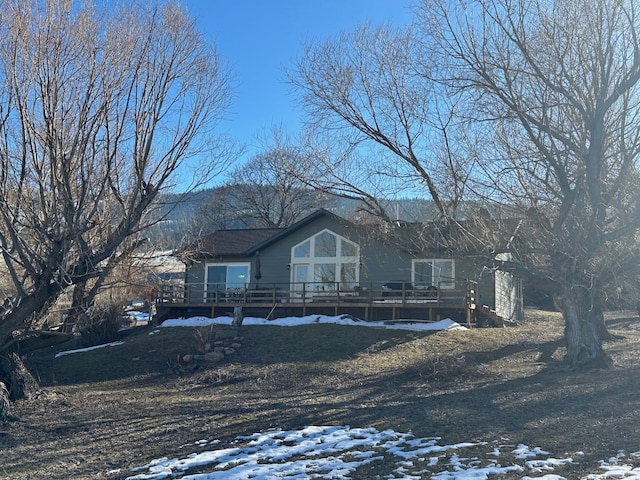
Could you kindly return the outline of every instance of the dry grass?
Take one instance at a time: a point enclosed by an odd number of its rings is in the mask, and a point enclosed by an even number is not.
[[[640,369],[640,322],[631,313],[608,316],[609,329],[620,338],[605,345],[616,365],[610,370],[572,371],[563,368],[562,323],[557,314],[529,310],[527,325],[517,328],[473,330],[430,334],[329,325],[284,328],[241,327],[237,333],[244,338],[242,348],[223,363],[194,370],[177,366],[176,354],[194,351],[196,340],[191,329],[164,329],[152,336],[145,327],[129,335],[124,345],[53,359],[53,352],[44,352],[28,360],[46,390],[37,400],[17,403],[14,412],[21,420],[0,425],[0,477],[13,479],[52,478],[121,478],[105,473],[112,469],[124,469],[144,464],[155,457],[185,454],[179,446],[202,439],[230,441],[238,436],[276,427],[289,429],[310,425],[346,425],[411,432],[422,437],[442,436],[442,442],[474,441],[523,443],[544,448],[559,458],[582,450],[584,454],[565,476],[570,479],[598,469],[597,462],[625,449],[629,453],[640,449],[640,394],[637,379]],[[355,478],[370,478],[372,473],[364,468]]]

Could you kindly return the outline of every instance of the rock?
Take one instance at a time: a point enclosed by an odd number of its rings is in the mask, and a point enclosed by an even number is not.
[[[192,361],[193,359],[193,355],[189,354],[185,354],[182,358],[183,358],[184,362],[188,363]]]
[[[238,349],[242,346],[241,345],[240,343],[233,343],[229,346],[232,348],[237,350]]]
[[[226,355],[230,355],[234,353],[235,353],[235,349],[230,347],[226,347],[223,351],[225,356]]]
[[[224,357],[224,353],[220,352],[212,351],[204,355],[204,361],[211,362],[216,362],[222,360]]]
[[[218,340],[232,339],[236,337],[238,333],[234,330],[230,329],[226,329],[224,330],[216,330],[215,334],[215,338]]]

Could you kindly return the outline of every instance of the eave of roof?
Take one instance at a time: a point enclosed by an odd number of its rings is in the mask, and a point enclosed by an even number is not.
[[[462,253],[485,251],[487,246],[476,240],[471,240],[461,233],[466,229],[474,230],[469,221],[457,222],[448,225],[432,222],[399,223],[381,231],[379,225],[358,225],[325,209],[319,209],[287,228],[234,229],[217,231],[202,238],[200,242],[192,247],[192,259],[249,257],[277,242],[285,237],[322,217],[328,217],[357,228],[372,237],[381,235],[393,243],[396,248],[415,254],[429,250],[434,251],[448,251]],[[496,223],[485,218],[484,223]]]
[[[324,216],[332,217],[344,222],[348,221],[324,209],[319,209],[287,228],[260,228],[219,230],[203,237],[200,241],[193,244],[188,250],[192,252],[191,257],[195,259],[212,258],[248,257],[280,240],[295,231]]]

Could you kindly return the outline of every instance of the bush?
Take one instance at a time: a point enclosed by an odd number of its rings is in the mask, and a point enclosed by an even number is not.
[[[206,354],[210,350],[212,345],[215,340],[215,334],[214,330],[213,325],[209,326],[205,326],[197,327],[193,329],[193,337],[196,344],[195,348],[199,353]]]
[[[81,338],[80,342],[82,347],[94,346],[112,342],[120,339],[121,333],[121,329],[127,321],[122,315],[122,306],[113,304],[111,305],[94,307],[87,315],[84,322],[77,327]]]

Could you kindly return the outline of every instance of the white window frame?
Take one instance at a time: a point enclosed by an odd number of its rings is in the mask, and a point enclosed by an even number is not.
[[[222,291],[237,289],[237,287],[228,288],[230,284],[228,277],[228,271],[229,267],[247,267],[247,278],[245,284],[242,286],[245,287],[250,283],[251,275],[251,262],[225,262],[223,263],[209,262],[205,263],[204,286],[204,295],[206,300],[207,294],[211,295],[211,292],[208,291],[208,287],[211,282],[209,280],[209,267],[227,267],[227,272],[225,280],[225,287]],[[238,283],[233,282],[234,285]]]
[[[355,265],[355,278],[352,283],[354,288],[359,284],[360,264],[360,246],[348,238],[344,237],[329,229],[323,229],[293,246],[290,253],[291,265],[291,272],[290,281],[293,288],[299,288],[299,284],[293,283],[299,280],[295,277],[296,265],[306,265],[308,277],[305,282],[313,284],[315,280],[316,267],[325,264],[330,264],[335,265],[335,283],[341,286],[342,272],[343,265]],[[320,257],[316,255],[316,244],[315,239],[326,233],[328,233],[336,237],[336,256],[329,257],[325,256]],[[294,257],[295,249],[309,241],[310,243],[309,257]],[[342,241],[347,242],[355,247],[355,255],[349,256],[342,255]],[[321,287],[318,283],[315,287]]]
[[[417,285],[416,276],[416,263],[432,263],[432,272],[431,285],[433,285],[440,289],[455,289],[456,279],[455,269],[456,265],[455,259],[447,258],[425,258],[423,259],[413,259],[411,268],[412,284],[416,289],[421,289],[426,288],[429,286],[421,285]],[[444,283],[439,284],[435,275],[435,269],[433,266],[435,262],[446,262],[451,264],[451,280]]]

